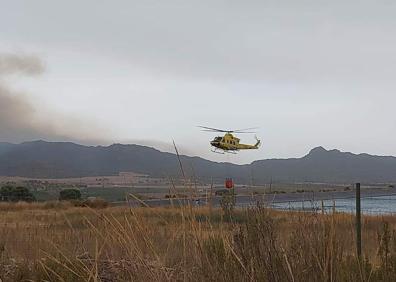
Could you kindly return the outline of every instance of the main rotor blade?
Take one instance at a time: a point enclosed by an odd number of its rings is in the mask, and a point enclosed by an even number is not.
[[[206,132],[215,132],[216,133],[217,132],[218,133],[223,131],[211,130],[202,129],[201,131]]]
[[[243,129],[231,130],[226,130],[214,128],[202,126],[198,126],[198,127],[204,129],[201,131],[215,132],[232,133],[258,133],[254,131],[248,131],[246,130],[251,130],[258,129],[258,127],[247,128]]]
[[[203,131],[209,130],[207,131],[222,132],[231,132],[233,131],[229,131],[215,128],[206,127],[202,126],[197,126],[204,129],[207,129]]]
[[[243,131],[252,130],[259,129],[259,127],[251,127],[253,128],[238,129],[232,131],[235,132],[241,133]]]

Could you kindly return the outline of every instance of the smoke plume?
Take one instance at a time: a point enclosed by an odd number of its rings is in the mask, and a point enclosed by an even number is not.
[[[0,78],[4,77],[2,76],[18,73],[29,75],[36,75],[40,74],[44,71],[45,67],[40,59],[34,56],[22,56],[13,54],[9,54],[3,55],[0,54]]]
[[[45,67],[42,61],[38,57],[12,54],[0,54],[0,142],[19,142],[42,139],[52,141],[76,141],[81,143],[90,142],[101,142],[88,130],[82,130],[81,126],[84,126],[84,124],[69,117],[65,117],[61,115],[52,113],[49,118],[42,119],[38,113],[41,111],[47,112],[47,109],[39,109],[35,107],[27,93],[21,93],[13,89],[9,84],[7,79],[12,76],[37,76],[41,74],[45,71]],[[84,127],[91,128],[92,124]],[[80,127],[76,128],[77,123]]]

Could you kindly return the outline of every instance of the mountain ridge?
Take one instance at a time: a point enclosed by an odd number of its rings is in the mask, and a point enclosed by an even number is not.
[[[130,171],[147,174],[156,177],[180,177],[180,166],[176,155],[168,152],[162,152],[154,148],[141,145],[116,143],[108,146],[90,146],[82,145],[71,142],[49,142],[40,140],[16,144],[0,143],[0,175],[7,176],[18,176],[42,178],[59,178],[110,175],[115,175],[123,171]],[[284,182],[312,182],[345,183],[357,182],[376,183],[396,182],[396,157],[370,155],[366,153],[356,154],[348,152],[342,152],[336,149],[328,150],[319,145],[308,152],[305,156],[298,158],[256,160],[249,164],[240,165],[229,163],[213,162],[197,156],[180,156],[185,172],[190,176],[194,175],[198,178],[207,181],[212,178],[220,180],[231,176],[237,180],[243,182],[267,183],[271,181]]]

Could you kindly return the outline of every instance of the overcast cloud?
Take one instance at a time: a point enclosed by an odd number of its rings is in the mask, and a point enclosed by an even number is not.
[[[396,71],[396,3],[392,1],[60,1],[3,1],[0,13],[0,53],[32,55],[46,65],[46,71],[39,76],[31,77],[0,74],[2,95],[0,107],[4,114],[4,104],[11,99],[49,124],[48,130],[31,130],[30,119],[14,121],[14,125],[6,127],[0,121],[0,139],[11,141],[35,139],[42,135],[45,139],[97,140],[107,143],[140,140],[165,149],[173,138],[188,153],[222,161],[246,162],[267,157],[294,157],[303,155],[314,146],[321,146],[349,151],[389,155],[396,155],[395,75]],[[259,152],[242,152],[238,155],[229,157],[212,155],[208,142],[214,135],[198,132],[196,124],[225,128],[261,127],[258,134],[263,140],[263,145]],[[254,142],[253,136],[246,135],[241,141]],[[67,124],[60,127],[55,124]]]

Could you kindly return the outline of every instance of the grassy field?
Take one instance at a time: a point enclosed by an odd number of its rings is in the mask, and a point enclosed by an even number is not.
[[[259,208],[247,210],[236,210],[200,208],[139,208],[129,209],[122,207],[99,209],[76,207],[66,203],[49,202],[26,204],[0,204],[0,278],[5,281],[221,281],[396,281],[396,217],[363,217],[363,257],[361,261],[356,257],[354,236],[354,220],[351,215],[343,214],[326,215],[296,212],[292,213]]]
[[[128,194],[131,193],[140,195],[141,191],[147,194],[146,189],[142,189],[129,187],[91,187],[89,188],[83,188],[79,189],[81,192],[83,198],[93,197],[97,197],[105,200],[109,202],[124,201]],[[42,191],[32,192],[35,197],[38,201],[56,201],[59,197],[59,193],[62,189],[47,189],[49,190]]]
[[[14,186],[20,186],[28,188],[33,194],[38,201],[53,201],[59,199],[59,192],[64,189],[73,188],[80,189],[83,197],[98,197],[110,202],[125,200],[126,195],[130,193],[137,194],[146,198],[163,198],[168,194],[170,189],[176,193],[185,193],[186,187],[183,185],[175,183],[170,183],[168,179],[144,178],[144,183],[140,183],[141,181],[139,177],[132,175],[127,176],[102,176],[67,179],[39,179],[15,177],[8,177],[0,176],[0,186],[4,186],[10,184]],[[310,183],[278,183],[255,185],[252,186],[251,183],[236,183],[236,192],[240,195],[282,193],[333,191],[343,191],[349,188],[345,185]],[[210,191],[211,183],[201,184],[196,185],[192,184],[192,189],[199,194],[204,195]],[[218,182],[213,184],[213,191],[224,189],[224,182]]]

